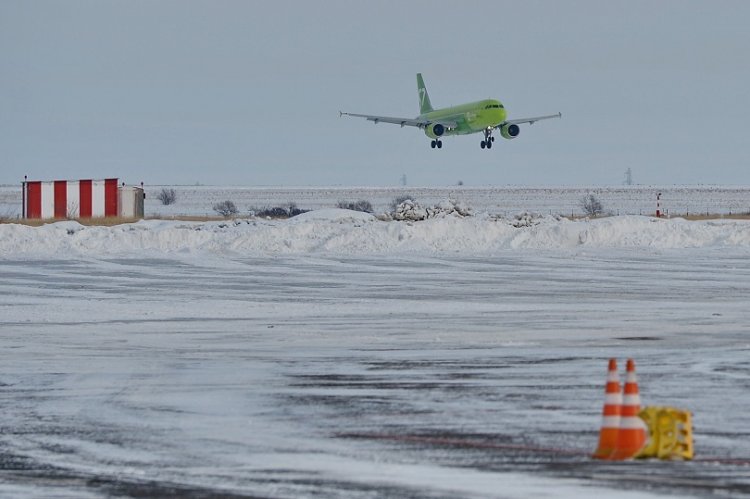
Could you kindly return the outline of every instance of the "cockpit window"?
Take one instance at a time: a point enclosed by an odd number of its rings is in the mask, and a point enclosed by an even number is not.
[[[498,108],[502,109],[504,108],[502,104],[491,104],[493,105],[489,105],[485,106],[485,109]]]

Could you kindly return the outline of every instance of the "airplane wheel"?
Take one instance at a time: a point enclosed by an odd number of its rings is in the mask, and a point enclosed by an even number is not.
[[[486,147],[486,143],[483,139],[483,141],[481,141],[480,145],[483,150]]]
[[[487,149],[490,149],[492,146],[492,142],[490,141],[488,142],[487,143]]]
[[[437,146],[438,148],[442,148],[442,141],[437,141]]]
[[[495,137],[491,137],[491,141],[494,142],[495,141]]]
[[[436,141],[432,140],[434,141],[431,141],[431,148],[433,148],[433,150],[436,146]]]

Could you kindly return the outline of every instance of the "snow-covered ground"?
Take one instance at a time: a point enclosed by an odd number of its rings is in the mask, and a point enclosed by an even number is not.
[[[319,209],[335,207],[339,201],[368,200],[378,213],[386,211],[395,197],[410,195],[424,205],[433,205],[450,198],[463,202],[476,211],[508,216],[525,211],[551,215],[582,215],[581,197],[593,193],[602,203],[606,211],[616,215],[635,214],[654,214],[656,207],[656,194],[661,192],[661,210],[672,215],[705,213],[718,214],[750,213],[750,186],[631,186],[607,187],[588,186],[568,187],[543,186],[537,187],[502,186],[494,187],[456,186],[448,187],[277,187],[165,186],[176,190],[177,203],[164,207],[156,197],[163,187],[146,185],[145,211],[147,216],[174,216],[178,215],[207,216],[216,215],[212,208],[215,203],[227,200],[233,201],[242,214],[248,214],[250,210],[267,207],[284,206],[293,203],[304,209]],[[21,185],[0,186],[0,218],[11,218],[21,215]]]
[[[662,220],[636,216],[570,221],[547,215],[518,220],[485,214],[469,217],[446,216],[418,222],[384,222],[354,211],[324,210],[285,220],[242,220],[227,222],[148,221],[108,228],[63,222],[37,227],[0,224],[0,327],[2,411],[0,497],[198,496],[309,497],[571,497],[750,496],[750,396],[750,222]],[[608,357],[636,359],[644,404],[681,406],[694,412],[697,460],[685,463],[651,462],[601,463],[587,457],[596,444]]]
[[[356,255],[360,254],[439,253],[468,254],[508,250],[614,248],[666,249],[675,248],[750,248],[750,222],[743,220],[714,220],[693,222],[678,218],[666,220],[640,216],[624,216],[575,221],[551,216],[528,216],[508,218],[484,215],[467,217],[447,216],[416,222],[381,221],[369,214],[349,210],[327,209],[309,212],[287,220],[239,219],[217,222],[193,222],[150,220],[110,227],[84,226],[75,221],[52,223],[40,227],[12,224],[0,225],[0,254],[15,254],[45,257],[133,254],[198,253],[208,252],[214,255],[239,256],[250,254],[309,254],[328,253]]]

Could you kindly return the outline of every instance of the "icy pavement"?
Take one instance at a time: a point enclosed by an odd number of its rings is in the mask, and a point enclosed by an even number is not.
[[[241,256],[242,251],[207,245],[187,251],[121,248],[113,255],[98,247],[58,247],[32,255],[7,249],[0,253],[0,326],[2,413],[0,441],[0,496],[101,497],[105,496],[382,497],[442,498],[455,497],[750,497],[750,396],[750,252],[744,244],[680,248],[579,246],[504,250],[467,254],[412,251],[353,255],[325,251]],[[694,411],[697,459],[693,462],[601,463],[587,458],[596,445],[608,357],[636,358],[643,404],[679,406]]]

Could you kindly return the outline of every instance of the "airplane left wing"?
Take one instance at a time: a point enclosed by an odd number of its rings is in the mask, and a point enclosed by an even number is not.
[[[402,126],[412,126],[422,128],[431,123],[426,120],[392,117],[368,115],[351,113],[347,113],[339,111],[339,116],[348,116],[364,118],[375,123],[376,124],[381,122],[401,125]]]
[[[533,124],[537,121],[548,119],[557,118],[561,118],[561,113],[556,113],[558,114],[529,118],[511,120],[507,120],[500,124],[495,127],[496,128],[500,127],[504,125],[523,124],[527,123],[529,124]]]
[[[381,116],[349,113],[339,111],[339,116],[348,116],[364,118],[375,123],[376,124],[381,122],[400,125],[402,127],[407,126],[411,126],[420,128],[424,128],[429,125],[438,123],[450,129],[454,128],[458,125],[455,121],[447,120],[429,120],[417,118],[405,118]]]

